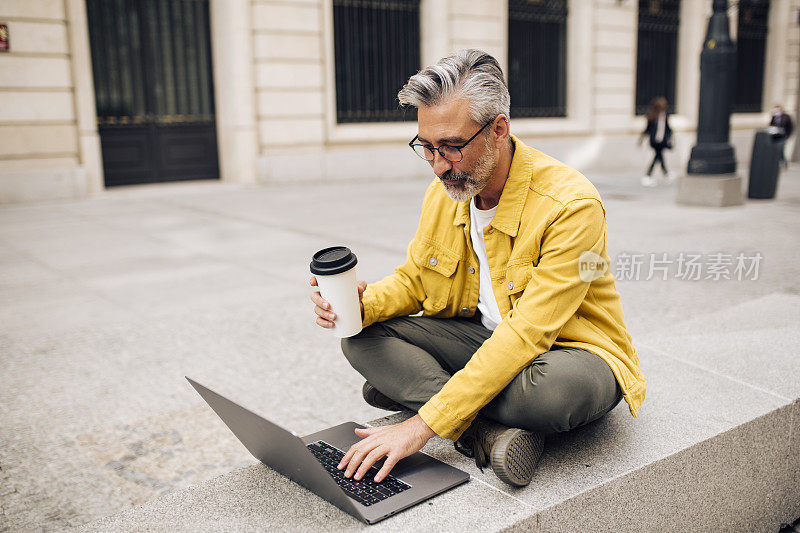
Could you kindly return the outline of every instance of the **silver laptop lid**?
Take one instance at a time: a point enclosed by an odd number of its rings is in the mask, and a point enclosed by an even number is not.
[[[349,497],[342,491],[324,468],[307,448],[300,438],[290,432],[220,395],[191,379],[186,377],[190,383],[255,458],[292,480],[300,484],[346,512],[365,521],[366,519]]]

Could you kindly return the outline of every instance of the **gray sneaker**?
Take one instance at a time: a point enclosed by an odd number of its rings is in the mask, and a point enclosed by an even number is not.
[[[495,474],[504,482],[517,486],[525,486],[529,484],[544,449],[544,440],[541,434],[516,428],[510,428],[501,424],[480,417],[475,419],[470,427],[455,443],[456,450],[469,457],[474,458],[477,466],[483,471],[483,467],[490,463]]]
[[[392,411],[400,411],[405,410],[405,407],[383,394],[368,382],[365,382],[362,388],[362,395],[365,401],[371,406],[382,409]]]

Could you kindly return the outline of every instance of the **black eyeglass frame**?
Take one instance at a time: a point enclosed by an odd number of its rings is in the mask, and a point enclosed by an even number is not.
[[[420,146],[431,151],[431,154],[435,150],[446,160],[454,163],[463,160],[463,154],[462,149],[465,147],[483,131],[486,127],[494,122],[497,117],[494,117],[480,128],[473,136],[461,145],[452,145],[444,144],[434,148],[433,146],[420,143],[414,143],[418,138],[418,134],[407,144],[413,149],[414,153],[424,160],[429,162],[435,160],[435,155],[433,155],[433,159],[428,159],[417,152],[414,147],[416,146]],[[441,149],[445,146],[449,148],[454,148],[458,150],[461,157],[455,161],[448,158],[442,153]]]

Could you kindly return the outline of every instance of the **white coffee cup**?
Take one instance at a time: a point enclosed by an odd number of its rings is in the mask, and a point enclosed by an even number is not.
[[[341,338],[350,337],[359,333],[362,329],[361,309],[356,276],[357,257],[345,246],[336,246],[321,250],[314,254],[310,265],[311,273],[315,275],[321,297],[331,304],[329,311],[335,313],[334,327],[329,329],[334,336]]]

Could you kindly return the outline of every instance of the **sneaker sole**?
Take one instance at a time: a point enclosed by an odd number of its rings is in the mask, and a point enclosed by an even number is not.
[[[519,429],[514,429],[505,432],[494,444],[491,451],[491,461],[492,468],[498,478],[507,483],[517,486],[525,486],[529,484],[533,476],[534,471],[542,455],[544,444],[543,438],[538,434]]]

